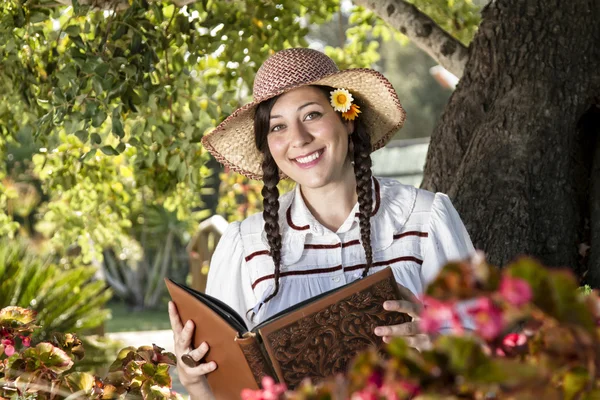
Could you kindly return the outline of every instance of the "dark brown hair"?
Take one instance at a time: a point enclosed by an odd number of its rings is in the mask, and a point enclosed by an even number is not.
[[[264,211],[263,212],[264,223],[271,255],[275,266],[274,276],[275,286],[274,292],[265,299],[264,303],[276,296],[279,290],[279,283],[281,263],[281,235],[279,227],[279,192],[277,185],[280,179],[280,172],[270,152],[267,140],[270,124],[270,114],[278,96],[258,104],[254,118],[255,143],[260,152],[264,155],[262,165],[264,186],[262,190]],[[363,277],[367,276],[373,262],[371,242],[371,230],[370,219],[373,208],[371,159],[370,155],[372,148],[369,134],[360,116],[354,120],[354,132],[350,135],[349,152],[353,160],[359,206],[359,220],[361,236],[361,241],[366,257],[366,266],[363,271]],[[334,88],[323,86],[317,86],[323,93],[325,98],[329,99],[329,94]],[[354,96],[356,104],[362,108],[361,101]]]

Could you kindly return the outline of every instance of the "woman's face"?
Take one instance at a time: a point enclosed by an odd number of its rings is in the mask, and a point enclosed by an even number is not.
[[[269,130],[267,138],[269,149],[276,163],[283,173],[302,186],[309,188],[319,188],[331,183],[340,182],[345,179],[345,174],[352,173],[348,156],[348,138],[353,129],[353,122],[344,123],[334,110],[323,92],[315,87],[305,86],[281,95],[274,104],[271,111]]]

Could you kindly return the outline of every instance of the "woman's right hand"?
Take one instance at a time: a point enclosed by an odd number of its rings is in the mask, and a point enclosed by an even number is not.
[[[174,303],[169,301],[168,308],[170,321],[174,336],[174,348],[177,359],[177,368],[179,379],[190,395],[192,399],[196,398],[201,399],[209,399],[213,398],[212,392],[206,380],[205,375],[215,370],[217,366],[214,361],[199,364],[194,367],[190,367],[181,361],[181,357],[187,353],[194,361],[198,362],[204,357],[208,350],[208,344],[204,341],[197,349],[192,349],[191,344],[194,331],[194,325],[191,320],[187,321],[185,325],[183,325]]]

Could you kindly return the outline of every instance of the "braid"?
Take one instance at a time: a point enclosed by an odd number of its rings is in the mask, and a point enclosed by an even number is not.
[[[373,205],[372,186],[372,173],[371,169],[372,163],[370,155],[372,149],[369,135],[360,123],[357,123],[355,131],[351,136],[352,143],[354,148],[353,154],[354,164],[354,169],[357,187],[357,193],[359,205],[359,220],[361,235],[361,241],[365,252],[366,262],[366,266],[363,272],[363,277],[367,276],[369,270],[373,264],[373,256],[371,242],[371,229],[370,218],[372,214]]]
[[[277,187],[279,180],[279,170],[270,152],[266,150],[265,157],[262,165],[264,186],[262,190],[263,200],[263,214],[265,230],[267,234],[267,238],[270,249],[270,254],[273,260],[275,268],[274,274],[275,288],[272,294],[265,299],[264,303],[275,297],[279,290],[279,283],[281,260],[281,238],[278,215],[279,209],[279,191]]]
[[[262,190],[263,202],[263,211],[264,227],[267,237],[269,248],[269,253],[272,258],[275,269],[274,273],[275,289],[261,304],[259,308],[265,303],[275,297],[279,290],[279,284],[281,261],[281,251],[282,243],[279,222],[279,192],[277,185],[280,179],[279,170],[275,162],[269,149],[267,139],[270,121],[269,120],[271,110],[278,97],[275,97],[260,104],[257,108],[254,119],[255,142],[256,146],[264,156],[262,165],[264,186]]]

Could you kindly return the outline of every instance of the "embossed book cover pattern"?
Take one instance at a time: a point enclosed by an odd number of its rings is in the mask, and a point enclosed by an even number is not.
[[[269,376],[277,380],[277,379],[269,361],[268,362],[265,354],[264,354],[262,349],[256,338],[242,341],[237,341],[246,359],[254,377],[260,388],[263,376]]]
[[[409,317],[404,314],[385,311],[382,306],[384,301],[397,298],[396,282],[391,277],[359,292],[352,294],[322,310],[283,327],[263,338],[264,341],[268,341],[275,357],[274,364],[278,363],[286,384],[292,388],[299,384],[303,378],[310,377],[317,382],[338,372],[345,371],[349,363],[358,351],[366,349],[370,346],[381,347],[383,343],[381,338],[374,335],[373,331],[376,326],[393,325],[407,322]]]

